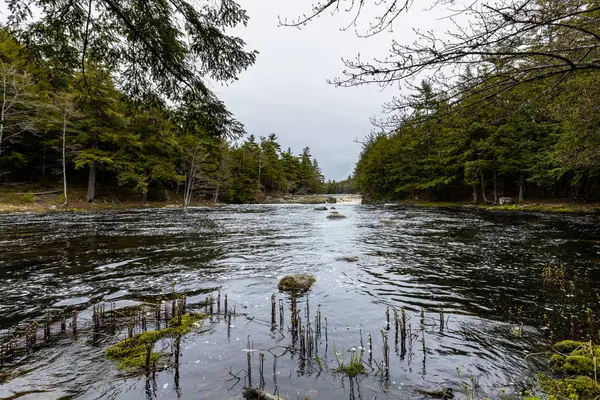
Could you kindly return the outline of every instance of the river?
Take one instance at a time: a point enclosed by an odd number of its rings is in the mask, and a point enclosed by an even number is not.
[[[79,310],[79,334],[60,333],[56,323],[51,328],[54,339],[44,344],[39,335],[34,349],[0,368],[0,399],[27,392],[23,398],[142,399],[241,399],[250,349],[254,386],[259,384],[259,353],[264,353],[264,389],[272,393],[277,390],[282,399],[404,399],[427,398],[424,391],[452,388],[457,398],[464,398],[460,376],[469,385],[474,382],[479,397],[499,398],[503,392],[510,396],[527,387],[538,372],[548,372],[547,356],[540,356],[554,339],[585,330],[585,323],[572,322],[567,315],[581,313],[583,305],[598,311],[596,294],[600,288],[600,225],[591,217],[363,205],[348,203],[335,204],[346,219],[327,220],[328,211],[315,211],[311,205],[247,205],[189,209],[147,209],[90,213],[33,213],[0,215],[0,334],[7,337],[33,321],[41,321],[48,312],[54,315]],[[106,348],[125,335],[119,328],[114,336],[91,337],[91,306],[100,300],[122,310],[143,303],[155,304],[157,297],[174,291],[187,293],[190,307],[199,306],[209,294],[228,294],[229,307],[239,314],[229,319],[216,315],[182,339],[179,369],[166,368],[149,377],[121,374],[105,356]],[[316,338],[319,361],[314,357],[302,359],[290,345],[289,296],[276,290],[278,279],[290,273],[310,273],[317,279],[308,296],[312,320],[318,308],[327,322],[327,333]],[[373,335],[372,362],[364,374],[353,380],[332,371],[337,365],[334,349],[348,360],[352,346],[359,346],[361,336]],[[271,293],[285,303],[285,326],[271,329]],[[408,337],[403,345],[395,343],[394,311],[407,314]],[[542,279],[544,268],[564,266],[566,277],[560,288]],[[382,332],[387,333],[390,350],[388,375],[377,369],[383,360]],[[392,328],[387,332],[386,309],[390,308]],[[306,297],[301,296],[298,305],[304,313]],[[358,257],[355,261],[339,259],[346,256]]]

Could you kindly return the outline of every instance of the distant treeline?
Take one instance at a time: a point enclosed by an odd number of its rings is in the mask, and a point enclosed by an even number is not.
[[[414,198],[451,201],[468,200],[492,202],[503,196],[511,196],[521,201],[530,198],[558,198],[597,201],[600,197],[600,71],[587,72],[582,71],[517,87],[505,95],[486,98],[477,95],[477,88],[466,96],[466,100],[450,106],[443,93],[425,80],[410,97],[411,112],[398,119],[397,127],[388,134],[371,134],[365,141],[355,172],[357,188],[372,199],[397,198]],[[493,79],[486,84],[493,85]]]
[[[347,179],[339,181],[332,180],[328,180],[324,185],[324,193],[331,194],[348,194],[357,193],[358,191],[356,187],[354,178],[350,175]]]
[[[218,101],[203,103],[183,97],[175,108],[154,97],[133,100],[117,89],[111,72],[97,65],[86,65],[85,73],[63,70],[42,60],[32,63],[25,47],[17,43],[9,33],[0,29],[0,184],[38,184],[46,187],[61,186],[64,180],[71,185],[88,186],[88,201],[94,201],[97,187],[119,187],[145,198],[162,199],[169,191],[182,193],[187,205],[193,197],[240,203],[258,201],[265,194],[309,193],[322,192],[323,178],[317,162],[306,147],[300,155],[282,150],[274,134],[257,139],[250,135],[244,142],[238,139],[244,135],[243,127]]]

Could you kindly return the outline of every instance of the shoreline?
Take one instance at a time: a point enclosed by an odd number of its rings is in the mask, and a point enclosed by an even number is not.
[[[495,212],[516,212],[535,213],[558,214],[566,214],[587,215],[600,216],[600,203],[575,204],[563,201],[527,201],[520,204],[516,203],[511,204],[497,205],[466,202],[442,202],[420,201],[407,201],[398,201],[380,204],[404,206],[419,208],[441,208],[467,210],[477,210]]]
[[[439,208],[461,210],[474,210],[488,212],[509,212],[600,216],[600,203],[575,204],[564,201],[528,201],[520,204],[516,203],[503,205],[481,204],[475,204],[471,202],[444,202],[405,200],[398,201],[363,203],[370,205],[393,206],[401,206],[419,208]],[[100,199],[91,203],[77,197],[65,205],[57,204],[56,198],[49,198],[44,196],[38,200],[28,203],[0,201],[0,214],[36,212],[97,212],[115,210],[158,208],[182,208],[182,200],[177,198],[171,200],[153,201],[126,201],[115,203]],[[282,204],[302,204],[307,205],[330,204],[343,204],[344,202],[330,195],[290,195],[281,197],[267,197],[256,203],[244,203],[248,204],[267,204],[271,205]],[[192,207],[217,207],[230,204],[208,200],[193,202]]]
[[[178,197],[170,200],[154,201],[136,201],[126,200],[115,203],[114,201],[100,198],[95,202],[90,203],[86,201],[84,195],[80,194],[64,205],[58,201],[58,195],[54,195],[50,196],[46,195],[33,197],[26,202],[3,201],[0,197],[0,214],[36,212],[96,212],[114,210],[140,209],[153,208],[182,208],[182,200]],[[280,197],[267,197],[256,203],[244,203],[247,204],[303,204],[307,205],[330,204],[336,204],[337,201],[335,197],[328,195],[291,195]],[[190,207],[216,207],[231,204],[229,203],[217,202],[209,200],[204,200],[200,201],[196,200],[191,203]]]

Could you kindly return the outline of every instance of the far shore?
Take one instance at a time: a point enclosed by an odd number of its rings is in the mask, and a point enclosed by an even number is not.
[[[29,192],[0,192],[0,213],[39,212],[97,212],[109,210],[150,208],[182,208],[183,201],[182,197],[170,192],[168,200],[151,200],[146,201],[131,199],[131,196],[124,196],[128,199],[120,200],[116,195],[101,195],[93,202],[87,202],[85,189],[76,188],[68,192],[68,202],[64,203],[61,191],[42,191],[37,193]],[[336,204],[336,198],[326,194],[318,195],[292,195],[268,197],[263,197],[255,204]],[[227,204],[218,201],[202,200],[197,199],[192,201],[191,207],[217,207]]]
[[[515,203],[499,205],[500,204],[490,204],[467,202],[446,202],[442,201],[436,202],[430,201],[408,200],[382,202],[386,204],[401,205],[415,207],[461,209],[471,209],[495,212],[520,212],[543,213],[572,214],[577,214],[600,215],[600,203],[596,202],[584,203],[571,202],[567,199],[557,199],[555,200],[535,200],[525,201],[521,203]]]

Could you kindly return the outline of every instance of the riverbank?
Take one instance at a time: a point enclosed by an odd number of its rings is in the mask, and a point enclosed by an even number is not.
[[[440,202],[418,201],[401,201],[386,203],[386,204],[428,208],[472,209],[495,212],[524,212],[547,213],[570,214],[577,214],[600,215],[600,203],[585,203],[587,204],[571,203],[562,200],[558,201],[530,201],[517,204],[491,205],[493,204],[474,204],[471,202]]]
[[[87,193],[85,188],[77,188],[69,189],[68,196],[68,201],[66,205],[61,190],[39,189],[18,192],[0,189],[0,213],[23,212],[39,212],[94,211],[121,209],[176,207],[182,207],[183,201],[183,196],[171,192],[166,195],[164,200],[154,200],[142,201],[141,196],[133,196],[129,194],[116,194],[110,193],[98,195],[95,202],[89,203],[87,199]],[[281,197],[267,197],[261,198],[258,204],[332,204],[337,202],[337,198],[329,195],[288,195]],[[207,200],[193,199],[191,207],[213,207],[225,204],[224,203]]]
[[[144,201],[139,194],[115,191],[103,191],[98,194],[94,203],[87,202],[87,189],[82,187],[68,188],[68,202],[64,202],[64,197],[61,190],[55,190],[51,188],[25,187],[18,190],[7,188],[0,188],[0,213],[25,212],[53,212],[94,211],[124,209],[172,207],[181,207],[183,203],[183,196],[173,192],[164,193],[163,200],[152,200]],[[221,204],[217,202],[194,199],[191,206],[215,206]]]

